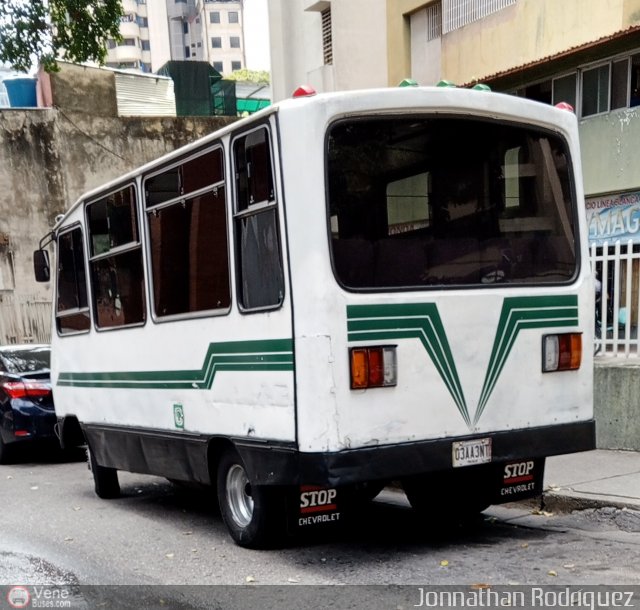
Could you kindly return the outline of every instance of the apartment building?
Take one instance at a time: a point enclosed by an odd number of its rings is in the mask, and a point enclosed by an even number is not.
[[[377,0],[269,0],[272,51],[272,85],[274,100],[286,98],[303,82],[321,91],[393,86],[408,77],[423,85],[434,85],[443,78],[461,86],[484,82],[494,90],[554,104],[564,100],[572,105],[579,119],[587,210],[593,244],[600,245],[606,240],[631,238],[640,244],[640,166],[636,154],[636,144],[640,139],[640,0]]]
[[[120,30],[122,41],[109,40],[106,66],[113,68],[139,70],[143,72],[155,72],[170,60],[208,61],[219,73],[226,74],[246,67],[243,28],[243,0],[122,0],[123,8]]]

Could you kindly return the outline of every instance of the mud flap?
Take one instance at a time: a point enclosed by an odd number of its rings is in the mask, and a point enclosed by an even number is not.
[[[498,504],[517,501],[542,495],[544,474],[545,458],[528,459],[506,462],[499,465],[495,471],[493,504]]]
[[[288,504],[288,529],[291,534],[297,534],[308,531],[312,531],[329,527],[338,527],[344,519],[344,513],[349,495],[347,490],[343,488],[302,485],[289,495]]]

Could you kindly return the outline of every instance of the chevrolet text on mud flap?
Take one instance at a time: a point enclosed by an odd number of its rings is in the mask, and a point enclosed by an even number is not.
[[[340,520],[340,514],[337,510],[339,506],[335,503],[338,493],[337,489],[328,489],[305,486],[301,488],[299,509],[302,516],[298,519],[298,526],[302,527],[312,525],[316,525],[324,523],[336,522]],[[314,513],[323,513],[321,514],[312,514]]]
[[[505,464],[502,476],[502,485],[500,491],[500,495],[511,500],[520,499],[520,497],[526,497],[533,492],[541,491],[544,466],[543,463],[538,464],[534,459],[520,462]]]
[[[408,87],[295,97],[229,125],[81,196],[47,236],[56,249],[51,369],[61,441],[66,445],[87,444],[96,493],[105,499],[119,496],[118,469],[214,486],[223,519],[234,541],[246,547],[271,546],[295,525],[333,522],[372,499],[389,482],[399,481],[414,510],[432,515],[435,507],[453,517],[540,492],[545,456],[594,449],[593,378],[592,342],[593,280],[589,259],[577,119],[572,113],[514,96],[456,88]],[[48,252],[41,248],[34,259],[39,280],[48,278]],[[528,475],[512,465],[535,461],[533,480],[504,481]]]

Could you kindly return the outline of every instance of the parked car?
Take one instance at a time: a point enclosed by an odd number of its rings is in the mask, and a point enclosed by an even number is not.
[[[17,445],[42,441],[54,441],[56,420],[50,378],[50,346],[41,344],[0,346],[0,463],[7,463]]]

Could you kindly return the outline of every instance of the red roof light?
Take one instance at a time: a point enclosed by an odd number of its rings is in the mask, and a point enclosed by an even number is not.
[[[557,108],[561,110],[565,110],[573,113],[574,109],[572,105],[566,102],[560,102],[556,104],[555,103],[555,108]]]
[[[309,85],[302,85],[296,89],[293,93],[292,98],[302,97],[306,97],[313,96],[317,93],[314,88]]]

